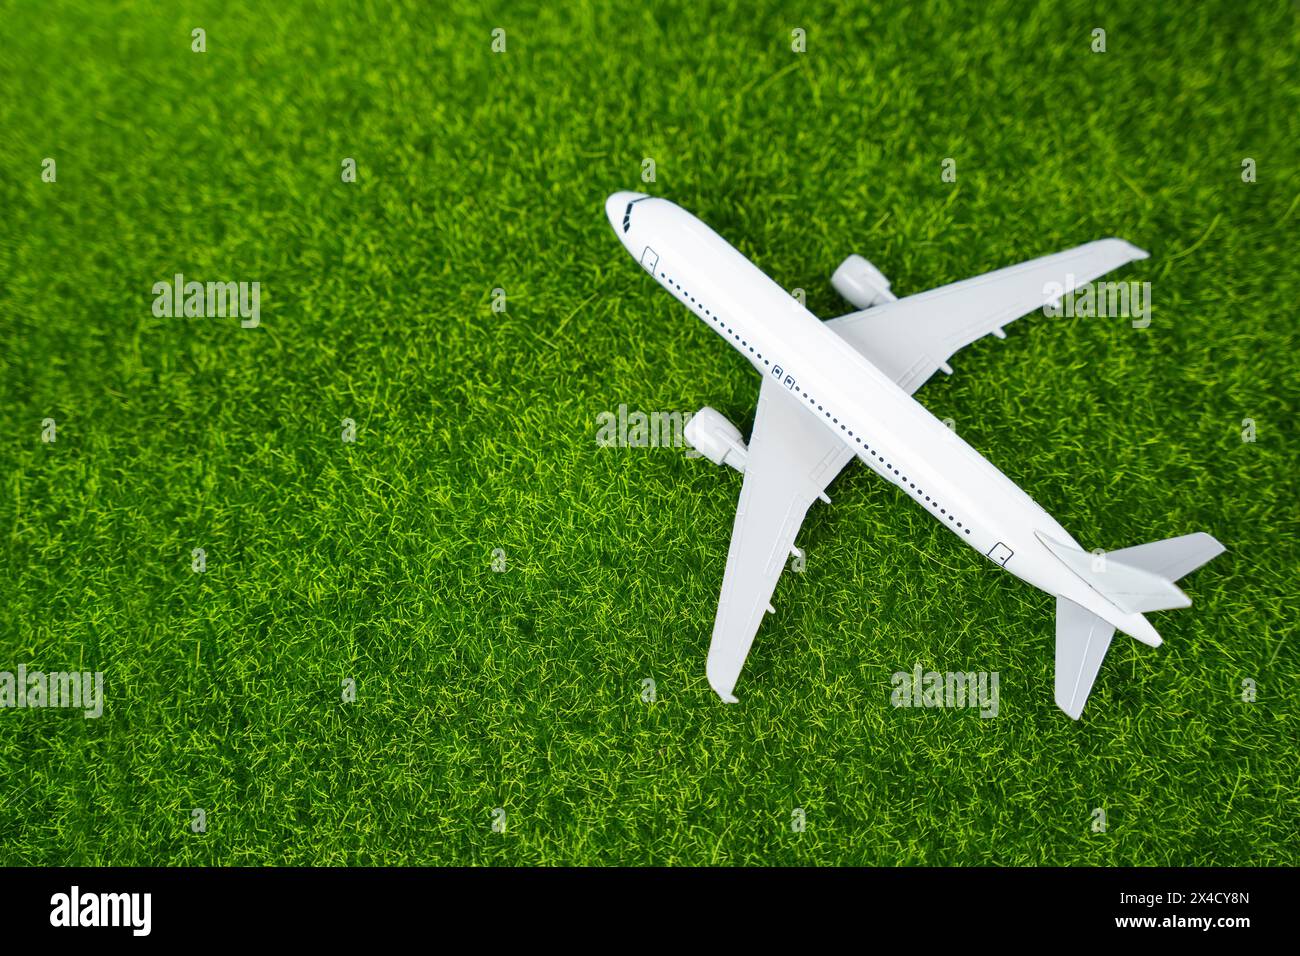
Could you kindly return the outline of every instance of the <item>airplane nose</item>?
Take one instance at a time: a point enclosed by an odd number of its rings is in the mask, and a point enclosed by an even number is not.
[[[628,191],[619,191],[610,195],[605,204],[605,211],[612,227],[619,236],[623,236],[625,220],[629,213],[630,204],[642,198],[646,198],[646,194]]]

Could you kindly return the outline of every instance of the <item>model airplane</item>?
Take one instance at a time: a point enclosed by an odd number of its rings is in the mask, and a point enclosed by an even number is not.
[[[1116,629],[1154,647],[1162,642],[1143,612],[1189,606],[1191,600],[1173,583],[1225,550],[1210,534],[1196,533],[1097,555],[1086,550],[1024,491],[910,396],[939,369],[951,374],[948,358],[986,333],[1005,338],[1004,325],[1147,253],[1120,239],[1105,239],[897,300],[881,272],[860,256],[849,256],[831,278],[835,289],[860,310],[824,323],[701,221],[668,200],[633,192],[617,192],[605,202],[608,219],[625,247],[657,281],[744,356],[762,376],[755,423],[748,448],[730,422],[708,406],[693,416],[684,433],[689,443],[716,464],[728,464],[744,476],[706,668],[709,684],[723,700],[734,704],[733,690],[787,559],[808,509],[854,456],[901,489],[952,533],[995,564],[1057,598],[1055,703],[1078,720]]]

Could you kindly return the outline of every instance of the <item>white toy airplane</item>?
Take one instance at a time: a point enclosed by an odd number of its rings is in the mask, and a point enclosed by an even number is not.
[[[779,578],[807,510],[847,463],[854,456],[901,489],[962,541],[1016,576],[1057,598],[1055,703],[1078,720],[1116,629],[1154,647],[1162,641],[1142,612],[1189,606],[1191,600],[1173,583],[1225,550],[1210,534],[1196,533],[1098,555],[1087,551],[1024,491],[910,396],[959,350],[989,332],[1003,339],[1003,325],[1146,253],[1121,239],[1105,239],[897,300],[883,274],[854,254],[836,270],[831,283],[858,311],[823,323],[699,219],[669,201],[635,192],[617,192],[606,201],[606,214],[621,242],[646,271],[749,360],[763,377],[754,427],[748,448],[736,427],[707,406],[689,420],[686,441],[716,464],[728,464],[744,475],[706,669],[709,683],[725,702],[737,702],[732,692]]]

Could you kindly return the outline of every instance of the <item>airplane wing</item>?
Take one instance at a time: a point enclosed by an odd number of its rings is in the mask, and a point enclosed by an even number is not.
[[[1091,242],[1057,254],[1042,257],[830,320],[827,324],[911,395],[939,369],[952,373],[946,361],[960,349],[989,333],[1005,338],[1002,326],[1061,297],[1044,289],[1050,283],[1056,283],[1065,294],[1130,261],[1147,258],[1148,253],[1122,240],[1111,238]]]
[[[798,403],[774,378],[763,378],[706,669],[710,686],[729,704],[737,701],[732,692],[765,612],[770,610],[770,600],[808,509],[853,456],[853,451]]]

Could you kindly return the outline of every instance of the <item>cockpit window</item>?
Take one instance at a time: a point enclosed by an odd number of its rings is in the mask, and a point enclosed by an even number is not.
[[[654,198],[650,196],[641,196],[640,198],[633,200],[627,204],[622,224],[624,233],[628,231],[630,227],[630,219],[632,208],[637,202],[641,202],[647,199]]]

